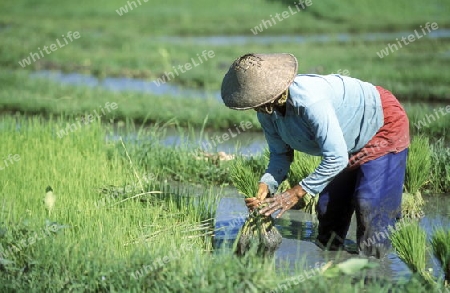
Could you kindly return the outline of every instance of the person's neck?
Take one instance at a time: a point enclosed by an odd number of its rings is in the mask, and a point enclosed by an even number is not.
[[[286,110],[286,103],[282,104],[284,105],[279,106],[275,106],[276,110],[280,113],[283,115],[281,116],[285,116]]]

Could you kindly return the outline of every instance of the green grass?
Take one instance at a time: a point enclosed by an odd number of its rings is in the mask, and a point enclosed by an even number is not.
[[[72,3],[65,3],[64,6],[53,7],[54,0],[31,3],[20,1],[13,3],[3,4],[3,16],[17,15],[21,17],[27,17],[31,23],[42,23],[38,17],[45,16],[52,16],[48,22],[39,26],[45,28],[51,28],[52,24],[76,23],[77,19],[96,15],[96,19],[87,19],[81,26],[92,29],[103,29],[108,26],[112,26],[120,32],[128,30],[130,26],[136,24],[136,32],[147,33],[153,35],[190,35],[233,34],[250,33],[248,28],[256,25],[263,19],[268,19],[270,14],[287,10],[288,6],[294,7],[294,1],[275,1],[253,0],[243,3],[232,0],[229,4],[219,3],[214,5],[205,0],[196,0],[189,3],[181,3],[176,7],[167,6],[166,2],[159,0],[144,4],[120,18],[115,10],[127,3],[123,0],[105,1],[99,1],[99,5],[94,5],[90,2],[85,0],[76,5]],[[379,1],[376,4],[367,0],[355,4],[349,1],[344,1],[338,6],[331,0],[314,3],[303,12],[292,16],[288,19],[271,28],[268,32],[272,34],[287,33],[359,31],[370,31],[376,29],[383,31],[390,31],[402,29],[413,28],[417,25],[430,21],[429,17],[443,26],[450,24],[443,11],[449,8],[449,4],[441,0],[432,1],[427,7],[420,6],[420,2],[403,0],[393,3],[387,0]],[[13,23],[18,23],[11,18],[5,18]],[[221,14],[216,11],[227,11]],[[205,26],[204,22],[211,22]],[[176,23],[171,20],[180,20]]]
[[[183,245],[192,244],[196,251],[212,248],[205,237],[195,237],[200,233],[193,231],[209,215],[203,211],[204,205],[192,205],[185,200],[189,193],[177,194],[172,189],[157,182],[151,182],[145,186],[145,191],[162,191],[165,197],[156,197],[151,194],[141,197],[137,200],[129,200],[112,207],[95,205],[102,198],[97,189],[105,184],[122,185],[137,182],[128,164],[113,147],[104,143],[104,131],[98,123],[61,139],[55,138],[54,120],[43,127],[41,119],[19,119],[20,133],[16,128],[16,121],[10,118],[3,118],[1,123],[4,135],[1,140],[5,156],[8,152],[17,153],[21,160],[2,171],[1,182],[1,227],[4,232],[0,240],[5,250],[16,245],[20,249],[7,256],[8,263],[0,268],[1,290],[35,291],[84,290],[117,290],[131,279],[131,273],[140,268],[172,253],[168,266],[159,268],[156,279],[164,280],[165,271],[181,262],[175,253]],[[52,185],[56,195],[55,209],[50,214],[42,203],[46,185]],[[57,233],[43,233],[47,220],[65,226]],[[138,288],[147,284],[146,277],[131,283],[130,288]],[[215,196],[205,191],[204,201],[214,201]],[[196,255],[194,251],[186,251],[182,254]],[[163,245],[162,238],[170,242]],[[187,236],[192,236],[192,240],[187,240]],[[176,203],[184,200],[184,204]],[[140,175],[143,170],[137,170]]]
[[[0,122],[3,134],[0,138],[2,163],[7,154],[18,154],[21,159],[1,170],[0,183],[0,291],[5,292],[220,292],[254,292],[269,291],[284,286],[295,291],[329,292],[336,289],[343,292],[364,290],[368,292],[402,292],[406,290],[422,290],[417,278],[405,285],[375,284],[366,285],[363,281],[356,281],[350,276],[343,276],[338,283],[333,279],[323,279],[319,276],[294,283],[289,278],[304,273],[300,266],[293,272],[276,268],[273,262],[253,257],[237,258],[227,251],[212,253],[211,232],[208,220],[214,215],[214,208],[219,194],[206,185],[201,192],[191,192],[188,188],[172,186],[163,180],[145,180],[143,176],[146,172],[132,155],[130,144],[124,143],[130,152],[133,170],[120,144],[111,144],[104,141],[105,130],[98,122],[60,139],[55,136],[56,126],[65,122],[58,119],[47,121],[41,118],[23,118],[1,117]],[[137,186],[140,179],[144,184],[144,191],[161,193],[151,193],[132,198],[140,190],[132,191],[112,199],[105,204],[97,204],[105,195],[97,190],[105,186]],[[42,202],[48,184],[53,187],[56,200],[54,208],[50,213]],[[149,161],[148,168],[156,167]]]
[[[348,26],[348,30],[359,31],[372,30],[376,29],[386,31],[390,31],[401,27],[411,29],[415,28],[417,23],[424,23],[432,20],[444,25],[448,22],[439,11],[449,4],[442,1],[434,1],[425,7],[419,4],[419,2],[403,0],[394,2],[387,0],[380,0],[375,2],[367,1],[360,1],[349,5],[345,2],[336,2],[332,0],[326,0],[319,3],[315,2],[311,7],[311,12],[320,18],[345,26],[351,23],[353,27]],[[289,3],[289,0],[284,0],[283,2]]]
[[[131,167],[121,144],[104,144],[105,131],[100,124],[95,123],[61,139],[56,137],[56,129],[65,121],[3,117],[0,124],[5,135],[1,136],[0,142],[6,151],[0,155],[3,161],[9,153],[20,155],[20,160],[7,167],[0,178],[0,242],[3,248],[10,251],[0,267],[0,288],[4,291],[45,291],[49,292],[61,290],[139,291],[143,290],[201,292],[211,290],[229,290],[237,287],[252,293],[253,286],[263,291],[278,287],[284,271],[275,273],[273,264],[262,262],[257,259],[239,260],[228,254],[213,256],[209,253],[212,249],[208,221],[213,215],[217,193],[203,187],[203,192],[193,192],[188,188],[170,186],[165,180],[173,179],[171,175],[160,169],[161,163],[155,160],[139,161],[131,143],[125,143],[136,171]],[[334,280],[325,281],[312,279],[298,285],[297,289],[326,292],[337,286],[342,290],[358,290],[364,287],[369,292],[388,292],[389,285],[382,288],[351,282],[350,278],[338,286]],[[117,186],[138,186],[134,190],[111,197],[104,204],[103,198],[109,194],[100,193],[97,189],[112,185]],[[57,198],[54,210],[49,214],[42,202],[47,184],[52,186]],[[161,128],[154,127],[140,135],[158,140]],[[182,156],[169,156],[165,153],[158,153],[158,148],[154,148],[154,159],[164,154],[167,161],[176,163]],[[147,192],[161,191],[163,194],[151,193],[131,199],[137,193],[141,193],[135,171]],[[49,232],[52,222],[58,225],[58,232]],[[151,180],[144,180],[144,174],[154,172]],[[416,281],[408,284],[419,291],[420,286]],[[142,278],[135,279],[133,275],[147,272]],[[259,168],[259,161],[255,160],[255,168]],[[186,156],[182,148],[177,151]],[[19,133],[15,125],[20,125]],[[193,248],[189,251],[183,247]]]
[[[431,240],[431,244],[433,253],[440,263],[443,271],[445,280],[450,284],[450,231],[439,228],[433,233]]]
[[[181,126],[191,126],[202,127],[207,116],[208,118],[205,127],[209,129],[227,129],[236,123],[249,121],[253,125],[251,130],[260,128],[254,111],[234,111],[225,107],[222,102],[212,98],[176,98],[168,96],[156,96],[140,93],[129,92],[125,93],[119,93],[93,88],[69,86],[65,86],[52,82],[40,80],[29,80],[25,74],[20,72],[13,74],[3,71],[0,75],[0,84],[5,85],[0,88],[0,111],[14,113],[18,112],[28,115],[58,116],[62,115],[72,118],[87,114],[93,114],[95,110],[100,111],[100,107],[105,108],[105,103],[117,103],[117,109],[109,111],[105,110],[106,115],[102,115],[102,120],[107,122],[111,119],[125,121],[130,119],[137,123],[154,123],[160,121],[167,122],[175,120]]]
[[[138,176],[146,172],[142,168],[132,170],[126,158],[119,154],[120,146],[107,145],[104,141],[104,131],[98,123],[61,139],[56,138],[54,123],[63,123],[57,120],[42,126],[43,119],[19,119],[20,133],[16,128],[16,121],[11,118],[2,118],[1,123],[4,134],[1,139],[2,149],[20,156],[20,160],[1,172],[0,242],[5,250],[10,251],[0,267],[0,291],[33,292],[81,291],[118,291],[127,290],[136,291],[195,291],[216,286],[215,280],[206,282],[200,281],[214,276],[221,279],[214,267],[223,267],[226,256],[211,258],[211,239],[203,223],[213,216],[216,196],[208,188],[199,194],[191,194],[188,189],[172,187],[162,181],[151,181],[144,186],[145,191],[162,191],[162,194],[149,194],[133,200],[121,201],[117,198],[105,205],[96,205],[102,196],[97,189],[106,185],[120,186],[134,184],[139,180],[132,175],[137,171]],[[45,187],[50,184],[56,192],[56,202],[54,209],[50,215],[42,202],[45,192]],[[65,226],[56,233],[44,233],[47,220]],[[148,274],[135,280],[133,273],[147,268]],[[239,266],[239,261],[229,256],[230,266]],[[265,275],[271,270],[269,266],[263,273],[256,273],[254,277]],[[233,280],[228,284],[219,284],[226,288],[232,285]],[[206,262],[210,262],[211,266],[206,272]],[[11,250],[10,247],[19,247],[19,251]],[[255,267],[263,265],[256,260]],[[236,286],[247,287],[246,282]],[[193,261],[182,261],[187,257]],[[2,159],[8,153],[1,153]],[[268,283],[260,280],[261,285]],[[160,258],[165,260],[162,266]]]
[[[4,113],[21,113],[27,115],[33,115],[77,117],[97,111],[107,103],[117,103],[117,109],[104,112],[103,121],[108,122],[110,118],[116,121],[132,120],[137,123],[170,122],[175,118],[178,125],[183,126],[203,127],[207,130],[223,130],[232,129],[241,122],[250,122],[253,126],[247,131],[262,131],[254,111],[237,111],[226,108],[221,101],[211,98],[188,98],[165,96],[157,96],[150,94],[131,92],[113,92],[97,88],[93,88],[62,85],[46,80],[28,78],[25,72],[9,72],[0,70],[0,97],[0,110]],[[419,129],[415,126],[421,120],[434,113],[433,106],[426,107],[422,104],[404,103],[410,120],[410,129],[412,134],[421,134],[434,137],[440,137],[444,140],[450,140],[450,134],[447,130],[450,126],[450,120],[443,116],[428,125]]]
[[[450,46],[448,39],[438,39],[422,38],[381,59],[375,54],[391,43],[396,43],[396,39],[379,41],[363,41],[357,38],[349,43],[332,42],[328,43],[252,44],[241,46],[235,44],[214,46],[187,40],[176,44],[156,38],[161,36],[242,35],[254,37],[250,30],[275,13],[285,11],[295,1],[275,1],[253,0],[243,3],[234,0],[226,3],[211,3],[205,0],[197,0],[186,3],[178,3],[175,8],[160,0],[145,3],[122,17],[114,11],[128,2],[120,0],[108,1],[104,0],[93,4],[86,0],[75,3],[66,2],[62,4],[54,0],[32,1],[21,0],[10,3],[0,3],[0,36],[2,40],[0,51],[0,64],[4,69],[20,71],[51,69],[89,73],[100,77],[111,76],[137,77],[154,80],[173,68],[188,62],[204,50],[215,52],[215,57],[173,79],[174,83],[217,90],[228,67],[237,56],[250,52],[291,52],[299,58],[300,63],[299,72],[329,73],[347,70],[351,75],[386,87],[405,100],[449,99],[449,73],[445,70],[449,65],[448,53]],[[394,2],[385,0],[374,2],[367,0],[356,3],[349,1],[336,3],[330,0],[315,2],[305,11],[292,16],[268,28],[260,35],[297,34],[301,36],[313,33],[325,33],[399,31],[411,32],[430,21],[438,22],[440,28],[450,27],[447,15],[449,4],[443,0],[434,0],[425,6],[419,0]],[[18,62],[45,46],[49,46],[69,31],[78,31],[82,37],[53,52],[23,69]]]
[[[450,112],[450,105],[445,103],[437,104],[429,103],[431,104],[419,103],[404,103],[404,107],[408,114],[410,122],[410,132],[414,134],[422,134],[428,136],[436,142],[436,138],[441,138],[448,141],[450,137],[449,133],[450,121],[447,116]]]
[[[188,140],[194,138],[193,132],[188,132],[182,128],[178,128],[179,139],[187,142],[176,145],[164,145],[162,141],[166,131],[167,125],[157,125],[147,128],[142,127],[140,130],[135,130],[139,139],[130,145],[129,149],[131,156],[135,158],[138,165],[150,173],[156,174],[157,178],[171,180],[186,183],[208,184],[221,185],[230,183],[229,172],[230,161],[222,160],[214,150],[206,149],[200,144],[194,146],[188,143]],[[127,133],[134,132],[128,130]]]
[[[0,111],[19,114],[0,118],[2,152],[0,156],[0,164],[4,165],[8,154],[17,154],[21,158],[0,172],[0,244],[10,252],[0,263],[0,292],[145,292],[250,292],[274,290],[284,283],[290,273],[276,270],[274,264],[255,258],[238,259],[229,254],[212,254],[210,223],[219,191],[209,185],[229,182],[226,164],[215,158],[203,160],[203,153],[189,151],[184,147],[167,150],[154,141],[160,139],[159,127],[143,133],[152,141],[139,149],[126,142],[135,170],[131,168],[122,146],[104,141],[105,129],[97,122],[59,139],[56,132],[62,127],[110,102],[116,102],[119,108],[102,117],[104,121],[139,122],[170,122],[176,117],[178,125],[204,127],[208,129],[225,129],[242,121],[251,121],[254,130],[260,130],[254,111],[240,112],[227,109],[220,103],[212,100],[186,99],[135,93],[114,93],[102,90],[63,86],[43,80],[28,80],[28,73],[35,70],[50,69],[90,74],[100,77],[110,76],[133,77],[154,80],[173,67],[184,64],[204,50],[214,50],[216,56],[200,66],[174,78],[173,83],[218,91],[223,76],[233,59],[246,52],[292,52],[300,58],[300,72],[329,73],[347,69],[351,75],[387,87],[404,101],[415,100],[449,99],[449,41],[424,38],[381,59],[375,53],[396,40],[367,42],[356,40],[349,43],[262,44],[211,46],[189,41],[178,44],[156,40],[162,36],[233,35],[242,34],[252,37],[250,30],[272,14],[286,10],[292,2],[255,0],[244,2],[214,2],[199,0],[169,4],[165,1],[153,0],[120,17],[115,10],[127,3],[121,0],[68,2],[22,0],[0,3]],[[441,28],[450,26],[447,14],[449,2],[434,0],[426,5],[417,1],[370,1],[338,3],[328,0],[315,3],[308,9],[264,31],[261,35],[396,31],[412,32],[427,21],[436,21]],[[289,287],[294,291],[338,292],[399,292],[424,290],[417,277],[404,286],[365,284],[348,276],[338,280],[314,278]],[[69,31],[79,31],[81,38],[23,68],[17,63],[29,54],[53,43]],[[447,136],[448,119],[443,118],[429,126],[425,132]],[[56,195],[55,207],[50,213],[42,202],[47,185],[52,186]],[[193,191],[191,186],[169,184],[172,180],[202,184]],[[132,273],[144,271],[144,277],[135,279]],[[122,193],[116,188],[133,186]],[[40,116],[26,119],[22,114]],[[417,111],[418,118],[427,113]],[[58,231],[50,231],[55,223]],[[444,174],[442,166],[436,172]]]
[[[165,1],[157,0],[140,5],[123,16],[119,16],[116,11],[120,7],[126,5],[128,1],[118,0],[108,1],[102,0],[94,4],[86,0],[82,0],[77,3],[66,3],[55,7],[55,0],[37,1],[22,1],[11,3],[2,3],[1,15],[4,23],[26,28],[37,25],[37,29],[50,33],[57,28],[63,29],[76,27],[91,32],[101,33],[110,27],[116,30],[119,36],[124,36],[133,27],[134,34],[163,35],[204,35],[227,34],[251,34],[249,28],[257,25],[264,19],[288,9],[288,5],[294,7],[294,1],[283,0],[277,1],[251,0],[244,3],[233,0],[226,3],[213,4],[205,0],[197,0],[186,3],[179,3],[176,7],[167,5]],[[411,29],[428,21],[436,21],[443,27],[450,24],[445,12],[450,8],[448,2],[441,0],[433,0],[425,7],[418,1],[403,0],[395,2],[385,0],[374,3],[368,0],[361,1],[356,4],[347,0],[338,5],[331,0],[315,2],[304,11],[293,15],[267,30],[268,34],[293,33],[359,31],[387,31]],[[21,20],[28,20],[23,24]],[[45,17],[46,21],[41,21]]]
[[[450,148],[445,146],[445,142],[441,139],[435,143],[431,145],[431,159],[432,161],[431,174],[432,181],[429,187],[433,193],[450,193]]]
[[[169,72],[174,72],[173,67],[186,64],[204,50],[214,50],[215,57],[188,71],[174,76],[169,83],[218,91],[223,77],[234,59],[243,54],[250,52],[272,53],[279,52],[290,52],[299,58],[299,73],[310,73],[329,74],[344,70],[348,71],[349,75],[389,89],[403,101],[413,100],[423,102],[431,100],[449,100],[448,94],[450,73],[444,70],[449,65],[450,60],[446,55],[450,48],[450,42],[446,39],[439,40],[433,39],[420,40],[381,59],[377,56],[377,52],[385,48],[390,41],[381,41],[365,42],[357,40],[349,43],[332,42],[328,43],[291,43],[249,44],[244,46],[228,45],[213,46],[186,42],[182,44],[172,44],[164,41],[155,43],[141,38],[130,43],[134,50],[128,54],[114,52],[114,47],[108,47],[102,52],[93,47],[92,52],[87,48],[61,49],[23,69],[18,63],[42,44],[37,44],[19,53],[19,49],[9,48],[15,54],[8,60],[3,60],[7,54],[0,55],[0,63],[4,69],[25,72],[32,70],[51,69],[92,74],[100,77],[109,76],[134,77],[153,81]],[[85,60],[89,60],[88,65],[84,66]]]

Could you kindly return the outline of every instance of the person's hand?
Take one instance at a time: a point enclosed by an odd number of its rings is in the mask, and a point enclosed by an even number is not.
[[[281,217],[284,213],[286,211],[292,208],[306,193],[300,185],[297,185],[292,188],[285,191],[285,192],[276,195],[272,198],[267,198],[263,200],[261,204],[268,204],[264,208],[260,210],[260,214],[264,214],[266,217],[277,211],[281,209],[280,213],[275,217],[277,218]]]
[[[269,188],[267,184],[260,182],[258,186],[258,191],[255,197],[250,198],[246,198],[245,201],[246,204],[249,209],[252,210],[256,208],[261,205],[261,202],[266,198],[269,193]]]

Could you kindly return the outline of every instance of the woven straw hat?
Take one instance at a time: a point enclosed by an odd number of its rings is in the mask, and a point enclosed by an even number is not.
[[[292,82],[297,74],[298,64],[297,59],[291,54],[286,53],[266,54],[256,54],[250,53],[242,56],[236,59],[231,66],[223,79],[221,89],[221,96],[226,106],[233,109],[242,110],[253,108],[272,101],[285,91]]]

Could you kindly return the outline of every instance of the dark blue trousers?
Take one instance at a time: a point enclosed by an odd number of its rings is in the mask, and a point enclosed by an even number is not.
[[[408,149],[395,154],[390,153],[368,162],[353,170],[344,170],[320,193],[317,208],[317,213],[319,222],[317,244],[332,250],[343,247],[343,242],[347,234],[352,216],[355,211],[357,223],[357,243],[360,254],[381,258],[386,254],[390,247],[388,231],[388,226],[394,226],[396,222],[401,216],[401,204]]]

